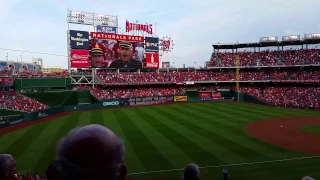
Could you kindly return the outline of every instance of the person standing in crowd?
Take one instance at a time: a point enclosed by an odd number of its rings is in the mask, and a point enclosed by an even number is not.
[[[228,168],[224,168],[223,171],[224,180],[227,180],[228,178]]]
[[[127,173],[127,169],[124,163],[125,148],[123,140],[115,135],[111,130],[103,126],[95,124],[89,125],[71,130],[65,137],[61,139],[57,145],[56,159],[47,169],[46,175],[48,180],[121,180],[125,180]]]
[[[195,164],[191,163],[189,164],[184,168],[183,172],[182,177],[181,179],[184,180],[199,180],[200,178],[200,170],[198,166]]]
[[[122,41],[119,43],[120,49],[120,59],[118,60],[113,61],[109,67],[112,68],[138,68],[142,68],[142,64],[141,62],[134,59],[133,56],[133,47],[131,43],[126,41]]]
[[[137,50],[137,55],[141,62],[143,61],[144,57],[145,51],[143,47],[142,43],[138,43],[138,45],[135,49],[136,52]]]
[[[9,154],[0,154],[0,179],[3,180],[16,180],[18,176],[17,177],[16,167],[16,163],[14,158]]]

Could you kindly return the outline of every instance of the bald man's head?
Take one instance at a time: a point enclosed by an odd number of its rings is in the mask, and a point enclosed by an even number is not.
[[[184,168],[183,175],[182,179],[185,180],[198,180],[200,177],[200,172],[199,167],[195,164],[191,163],[189,164]]]
[[[7,180],[12,180],[16,179],[16,163],[14,158],[9,154],[0,154],[0,179]]]
[[[126,169],[123,164],[125,151],[124,142],[118,137],[110,130],[103,126],[94,124],[71,130],[65,137],[61,139],[57,146],[56,158],[61,170],[68,173],[73,172],[77,174],[76,171],[79,171],[91,173],[99,172],[99,174],[110,175],[110,179],[116,180],[120,178],[125,178],[126,173]]]

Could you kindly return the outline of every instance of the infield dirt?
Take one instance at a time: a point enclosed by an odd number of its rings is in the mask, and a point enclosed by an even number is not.
[[[305,117],[297,117],[279,118],[257,121],[256,121],[246,126],[246,131],[252,136],[269,143],[289,149],[313,154],[320,155],[320,135],[302,131],[297,129],[298,126],[307,125],[316,125],[320,124],[320,116],[309,116]]]

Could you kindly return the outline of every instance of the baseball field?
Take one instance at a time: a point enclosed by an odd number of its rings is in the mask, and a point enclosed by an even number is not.
[[[201,168],[201,179],[223,179],[222,174],[223,167],[229,167],[229,179],[234,180],[238,179],[251,180],[262,179],[267,180],[300,179],[307,174],[320,179],[320,140],[320,135],[315,133],[320,131],[320,111],[268,107],[239,103],[187,103],[157,106],[112,109],[78,112],[58,117],[49,117],[31,124],[21,124],[0,130],[0,153],[10,153],[16,158],[18,171],[22,173],[38,173],[43,176],[47,167],[54,158],[56,143],[73,128],[90,124],[101,124],[111,129],[119,136],[125,140],[126,148],[126,162],[129,172],[129,177],[133,179],[179,179],[181,175],[181,169],[188,163],[193,162],[198,164]]]

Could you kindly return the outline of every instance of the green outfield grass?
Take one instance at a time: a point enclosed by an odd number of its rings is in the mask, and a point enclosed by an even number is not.
[[[0,137],[0,153],[10,153],[16,158],[19,172],[24,173],[39,173],[43,175],[47,167],[53,159],[55,154],[55,146],[58,140],[73,128],[90,124],[101,124],[111,129],[125,140],[126,148],[126,162],[129,172],[129,177],[146,179],[155,178],[180,179],[181,169],[188,163],[193,162],[202,167],[202,179],[222,179],[222,165],[228,165],[231,180],[240,179],[245,180],[268,179],[272,180],[299,179],[306,175],[320,178],[320,157],[306,158],[300,157],[310,157],[314,155],[289,150],[266,143],[252,137],[245,132],[245,127],[248,123],[259,120],[278,117],[301,116],[320,116],[320,112],[312,111],[256,106],[247,104],[229,103],[197,103],[193,104],[178,104],[163,106],[156,106],[103,110],[87,112],[79,112],[48,122],[34,125]]]
[[[320,125],[307,125],[305,126],[299,126],[298,129],[302,131],[311,132],[309,133],[319,134],[320,136]]]

